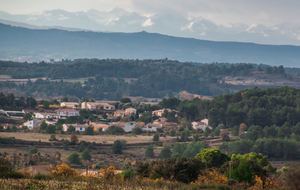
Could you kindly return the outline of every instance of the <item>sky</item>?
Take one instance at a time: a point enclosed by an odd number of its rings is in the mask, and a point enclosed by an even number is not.
[[[255,24],[262,24],[266,26],[272,26],[283,23],[300,24],[300,0],[150,0],[152,1],[146,0],[0,0],[0,10],[13,14],[25,14],[47,10],[57,9],[61,9],[72,12],[81,11],[86,11],[91,9],[95,9],[101,11],[107,11],[117,7],[124,9],[130,12],[137,12],[141,14],[156,14],[164,12],[174,12],[186,16],[199,16],[209,20],[217,24],[227,26],[237,23],[241,23],[250,25]]]

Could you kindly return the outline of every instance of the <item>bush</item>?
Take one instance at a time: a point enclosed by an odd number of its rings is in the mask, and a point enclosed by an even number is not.
[[[153,141],[159,141],[159,135],[157,134],[156,133],[153,137]]]
[[[75,177],[79,176],[79,173],[74,169],[70,167],[66,164],[62,163],[64,164],[58,165],[51,171],[51,173],[52,175],[65,178],[68,177]],[[72,154],[74,154],[73,152]]]
[[[132,130],[132,134],[133,133],[138,135],[143,133],[142,129],[138,127],[134,127]]]
[[[63,143],[63,148],[64,150],[68,150],[69,142],[68,140],[64,140]]]
[[[181,141],[184,142],[189,140],[190,132],[188,129],[185,129],[181,134]]]
[[[38,149],[35,147],[34,147],[30,149],[29,154],[33,154],[38,153]]]
[[[33,178],[33,179],[40,180],[51,180],[54,178],[50,175],[46,174],[41,174],[40,173],[36,174]]]
[[[85,135],[94,135],[94,127],[90,126],[88,126],[85,130]]]
[[[55,133],[56,127],[56,126],[50,124],[50,125],[47,126],[45,130],[46,133],[49,134]]]
[[[121,177],[122,175],[124,180],[125,180],[129,179],[134,176],[134,175],[133,171],[132,173],[130,169],[125,169],[127,170],[123,170],[121,173]]]
[[[176,132],[173,128],[170,132],[170,136],[174,137],[176,134]]]
[[[70,137],[70,144],[74,145],[78,143],[78,138],[74,133],[73,131]]]
[[[75,164],[80,165],[81,163],[79,156],[76,152],[73,152],[72,155],[71,153],[67,159],[71,164]]]
[[[47,127],[47,125],[44,119],[43,121],[40,125],[40,130],[45,130]]]
[[[81,156],[83,160],[91,160],[91,156],[88,149],[86,149],[82,152]]]
[[[69,132],[74,132],[75,131],[75,127],[71,125],[70,125],[67,130]]]
[[[221,166],[226,162],[230,160],[230,157],[223,153],[221,153],[219,149],[213,149],[207,150],[209,149],[204,149],[198,154],[197,154],[195,158],[197,158],[201,160],[206,166],[207,168],[216,167],[218,167],[217,168]]]
[[[145,153],[146,157],[153,157],[154,156],[153,147],[151,146],[147,146],[146,152]]]
[[[120,140],[116,140],[112,146],[112,152],[115,154],[122,154],[123,152],[123,145],[121,141]]]
[[[163,160],[157,161],[152,161],[151,163],[147,162],[143,162],[139,164],[136,171],[139,176],[145,177],[158,178],[162,177],[164,180],[175,181],[186,183],[189,183],[196,180],[198,177],[202,169],[205,167],[203,163],[198,159],[192,158],[189,159],[184,157],[180,157],[182,158],[167,158]]]
[[[56,141],[57,140],[55,134],[51,134],[49,141]]]
[[[85,146],[84,142],[81,142],[79,146],[79,149],[77,149],[81,152],[82,152],[86,149]]]
[[[162,159],[167,158],[171,158],[172,153],[169,147],[170,146],[167,146],[163,147],[159,155],[159,158]]]
[[[232,129],[231,134],[233,136],[238,136],[239,134],[239,126],[235,125]]]
[[[17,128],[14,124],[11,129],[11,132],[17,132],[18,129]]]
[[[115,134],[119,133],[117,134],[124,134],[125,133],[124,129],[118,126],[114,125],[113,125],[109,127],[105,130],[105,133]]]

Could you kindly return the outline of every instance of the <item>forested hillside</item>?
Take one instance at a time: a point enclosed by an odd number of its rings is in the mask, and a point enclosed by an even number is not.
[[[159,59],[167,57],[170,59],[182,61],[194,61],[206,63],[216,62],[245,63],[260,63],[279,66],[280,65],[298,67],[300,60],[300,47],[284,45],[279,46],[273,45],[263,45],[250,43],[228,42],[218,42],[169,36],[155,33],[140,32],[136,33],[119,33],[80,31],[73,32],[62,30],[53,29],[45,30],[35,30],[18,27],[13,27],[8,25],[0,24],[0,59],[15,60],[28,60],[32,59],[45,60],[67,58],[71,59],[80,58],[95,58],[104,59],[108,58],[141,59]]]
[[[299,86],[300,77],[286,73],[283,66],[275,67],[254,65],[250,64],[205,64],[183,63],[166,59],[158,60],[125,60],[121,59],[115,60],[80,59],[74,61],[64,60],[58,63],[47,63],[43,62],[30,64],[31,63],[20,63],[8,61],[0,61],[0,75],[10,75],[12,79],[4,79],[0,84],[1,89],[5,89],[6,93],[11,91],[8,89],[16,89],[19,93],[24,92],[28,95],[43,93],[48,96],[67,95],[76,96],[80,98],[87,96],[99,100],[103,99],[118,100],[123,96],[141,96],[151,98],[155,98],[172,97],[182,91],[186,91],[190,93],[205,96],[212,96],[222,94],[231,93],[243,89],[258,86],[262,88],[266,88],[272,86],[282,86],[287,85],[297,87]],[[18,81],[18,79],[29,79],[25,80]]]

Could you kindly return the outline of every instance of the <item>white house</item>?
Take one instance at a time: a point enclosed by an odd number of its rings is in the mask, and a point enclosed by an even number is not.
[[[138,109],[132,108],[128,108],[126,109],[125,110],[125,115],[131,115],[132,113],[136,114],[137,110]]]
[[[147,124],[146,126],[142,127],[142,130],[146,132],[156,132],[158,127],[159,128],[161,127],[157,124],[149,124],[151,123]]]
[[[123,131],[127,132],[131,132],[132,130],[136,125],[136,123],[134,122],[129,122],[125,123],[125,130]]]
[[[208,125],[206,123],[202,122],[197,122],[195,121],[190,124],[192,124],[192,128],[196,130],[199,129],[203,130],[203,132]]]
[[[60,106],[63,107],[73,108],[74,109],[78,107],[80,105],[76,102],[61,102]]]
[[[57,111],[56,109],[56,113],[62,117],[60,118],[65,118],[71,116],[79,116],[80,114],[79,115],[79,110],[71,109],[58,109]]]
[[[99,102],[82,102],[81,107],[82,109],[95,110],[103,110],[110,111],[115,110],[115,106],[111,105],[107,103]]]
[[[80,131],[81,132],[85,131],[85,129],[90,125],[86,124],[63,124],[63,131],[67,131],[70,125],[72,125],[75,129],[75,131]]]
[[[23,122],[23,126],[27,126],[29,130],[32,130],[34,127],[35,126],[40,123],[42,123],[43,120],[30,120],[28,121],[24,123]]]
[[[35,118],[38,119],[60,119],[60,115],[55,113],[44,113],[36,112],[35,114]]]

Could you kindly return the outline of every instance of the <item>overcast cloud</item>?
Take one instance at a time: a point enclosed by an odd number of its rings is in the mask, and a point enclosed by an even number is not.
[[[26,14],[45,10],[60,9],[68,11],[80,11],[94,9],[102,11],[109,10],[115,7],[119,7],[131,12],[137,12],[143,14],[157,14],[165,12],[176,12],[179,14],[187,16],[200,16],[216,23],[225,25],[237,23],[254,24],[263,24],[267,26],[284,23],[295,23],[300,24],[300,0],[218,0],[137,0],[0,0],[0,10],[14,14]]]
[[[280,44],[289,44],[300,45],[300,0],[150,0],[54,0],[0,0],[0,10],[13,14],[26,14],[39,12],[47,10],[60,9],[72,12],[87,11],[93,9],[100,11],[108,11],[114,8],[121,8],[129,12],[133,12],[150,18],[140,21],[144,18],[136,17],[131,16],[131,22],[135,19],[138,24],[147,31],[154,32],[160,32],[165,34],[214,40],[246,41],[259,43]],[[114,17],[108,22],[116,25],[116,27],[121,25],[124,20]],[[124,32],[140,30],[140,27],[130,25]],[[106,28],[103,30],[118,31],[120,30],[111,28]],[[176,31],[173,27],[177,24],[185,24],[177,27]],[[162,18],[167,19],[164,21],[157,20]],[[171,19],[165,15],[172,15]],[[172,20],[178,23],[167,22]],[[157,28],[163,28],[158,31]],[[157,15],[164,15],[160,17]],[[28,22],[30,24],[36,24]]]

